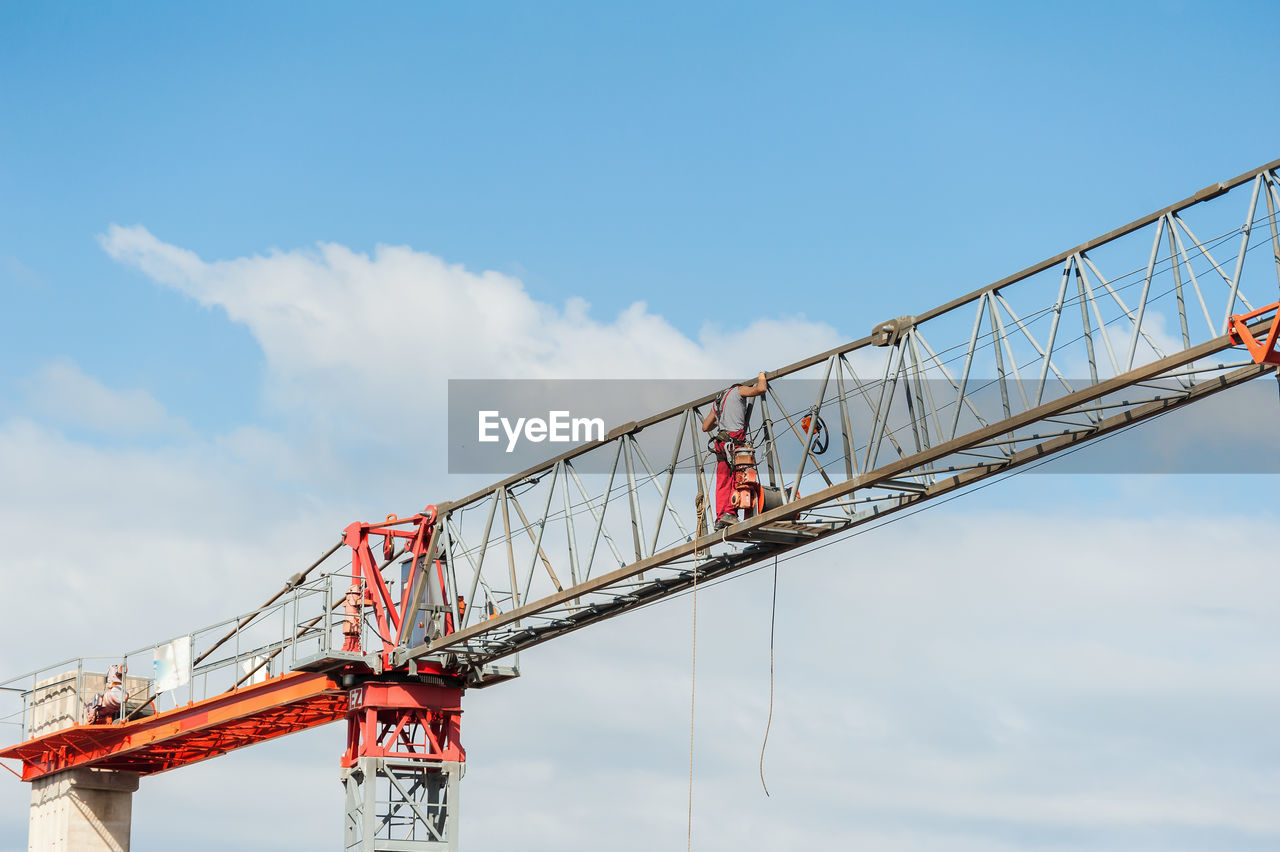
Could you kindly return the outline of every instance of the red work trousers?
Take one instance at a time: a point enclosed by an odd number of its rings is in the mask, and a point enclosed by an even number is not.
[[[726,458],[724,442],[716,441],[715,446],[718,456],[716,471],[716,484],[715,493],[716,519],[727,513],[732,513],[736,515],[737,510],[732,506],[731,499],[733,491],[733,478],[731,466]],[[745,438],[745,430],[737,430],[728,433],[735,442],[742,442]]]

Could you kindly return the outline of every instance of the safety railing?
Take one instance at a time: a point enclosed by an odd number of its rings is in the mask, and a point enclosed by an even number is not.
[[[87,656],[60,661],[0,683],[0,740],[17,743],[75,725],[91,724],[93,700],[108,691],[108,674],[118,665],[122,674],[119,683],[128,697],[121,703],[107,701],[110,714],[99,714],[98,723],[126,721],[204,700],[253,685],[293,670],[324,668],[364,659],[362,652],[342,651],[345,614],[342,603],[351,578],[341,573],[326,573],[300,584],[265,607],[206,626],[189,634],[113,656]]]

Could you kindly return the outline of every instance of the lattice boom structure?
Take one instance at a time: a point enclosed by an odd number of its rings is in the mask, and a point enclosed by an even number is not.
[[[457,784],[465,758],[459,726],[463,690],[515,677],[518,652],[567,633],[1066,450],[1275,371],[1280,283],[1280,160],[1222,183],[940,307],[878,324],[867,337],[771,372],[752,443],[761,448],[760,477],[782,497],[782,506],[710,534],[714,462],[699,426],[715,394],[615,428],[605,436],[459,500],[432,506],[411,517],[348,526],[336,545],[260,610],[183,638],[190,655],[171,710],[149,714],[127,706],[115,724],[51,727],[27,717],[31,738],[0,753],[21,761],[27,780],[79,767],[155,773],[309,726],[346,718],[349,744],[342,760],[347,802],[347,849],[457,849]],[[71,661],[13,681],[31,708],[47,694],[50,671],[86,672],[85,661]],[[824,420],[832,452],[820,455],[803,424]]]

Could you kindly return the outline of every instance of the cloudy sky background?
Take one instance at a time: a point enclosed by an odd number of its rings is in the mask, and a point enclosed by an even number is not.
[[[446,474],[440,402],[447,378],[679,377],[765,370],[863,334],[877,321],[930,307],[1276,156],[1276,10],[1266,2],[1031,10],[1018,5],[862,7],[813,3],[782,11],[736,4],[651,4],[626,12],[573,4],[446,6],[228,5],[194,15],[162,5],[5,7],[0,17],[0,531],[8,545],[0,570],[9,599],[0,662],[12,674],[79,654],[140,647],[250,609],[324,549],[347,522],[414,510],[471,489]],[[1268,550],[1280,531],[1268,477],[1022,476],[779,566],[775,704],[764,797],[757,769],[767,710],[770,571],[756,572],[699,594],[694,848],[1274,849],[1279,840],[1280,583]],[[681,597],[526,653],[520,681],[468,695],[462,834],[466,850],[671,849],[686,842],[692,601]],[[134,801],[134,850],[336,848],[342,805],[337,779],[338,725],[146,780]],[[0,786],[0,850],[25,848],[26,788]]]

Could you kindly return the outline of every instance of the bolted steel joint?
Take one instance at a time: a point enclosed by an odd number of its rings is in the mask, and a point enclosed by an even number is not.
[[[912,315],[900,317],[877,324],[872,330],[871,335],[873,345],[882,347],[895,345],[901,337],[916,324],[916,317]]]

